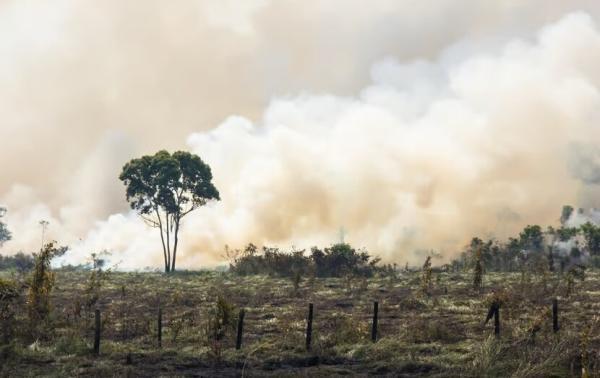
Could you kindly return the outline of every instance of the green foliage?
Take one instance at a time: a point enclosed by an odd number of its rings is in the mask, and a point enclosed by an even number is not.
[[[562,227],[556,230],[556,234],[559,240],[563,242],[567,241],[576,236],[579,230],[578,228],[574,227]]]
[[[376,272],[382,272],[389,269],[378,266],[379,258],[372,259],[366,250],[356,250],[348,244],[336,244],[330,247],[322,249],[315,247],[311,249],[310,256],[306,256],[304,250],[293,250],[289,252],[282,251],[277,248],[263,247],[262,253],[258,253],[258,248],[251,243],[242,251],[232,251],[226,248],[226,255],[231,257],[230,270],[238,275],[265,274],[276,276],[293,277],[297,275],[314,275],[318,277],[371,276]]]
[[[5,242],[11,239],[12,236],[11,233],[6,226],[1,220],[0,222],[0,247]],[[0,219],[4,216],[6,212],[6,208],[2,207],[0,207]]]
[[[590,255],[600,255],[600,226],[597,226],[589,222],[588,222],[580,227],[582,233],[585,241],[585,248],[589,251]]]
[[[357,250],[353,248],[348,244],[344,243],[339,243],[323,250],[314,247],[311,251],[311,258],[315,264],[316,274],[319,277],[341,277],[346,275],[363,276],[371,276],[375,270],[375,266],[379,263],[379,258],[372,259],[366,250]]]
[[[273,276],[277,276],[292,277],[296,274],[308,274],[310,269],[310,261],[304,254],[305,250],[293,250],[289,252],[281,251],[277,248],[263,247],[260,254],[258,248],[250,242],[243,251],[237,251],[233,252],[234,257],[230,265],[230,270],[235,273],[240,275],[267,274]]]
[[[539,225],[527,225],[519,235],[519,241],[522,248],[532,251],[537,252],[541,251],[543,248],[543,242],[544,242],[542,230]]]
[[[179,228],[183,217],[211,200],[220,200],[219,193],[212,183],[212,173],[210,167],[201,160],[201,158],[188,152],[178,151],[172,154],[163,150],[151,156],[147,155],[132,160],[124,166],[119,178],[126,186],[126,197],[132,209],[136,210],[143,218],[149,224],[160,229],[164,256],[165,270],[167,272],[175,270]]]
[[[561,226],[565,226],[564,225],[573,213],[574,209],[573,207],[569,205],[564,205],[566,206],[563,206],[560,219]]]

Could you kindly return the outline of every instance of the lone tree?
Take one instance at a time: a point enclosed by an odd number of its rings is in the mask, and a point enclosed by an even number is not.
[[[159,228],[164,256],[165,272],[175,271],[179,232],[182,218],[194,210],[204,205],[210,200],[220,200],[219,193],[211,181],[212,175],[210,167],[206,164],[196,155],[182,151],[178,151],[172,154],[166,151],[162,150],[151,156],[144,156],[132,160],[124,166],[120,178],[126,186],[126,196],[131,208],[137,211],[147,224]]]
[[[11,235],[12,236],[10,232],[2,221],[0,221],[0,247],[5,242],[11,239]],[[0,207],[0,219],[4,216],[6,212],[6,208],[2,207]]]

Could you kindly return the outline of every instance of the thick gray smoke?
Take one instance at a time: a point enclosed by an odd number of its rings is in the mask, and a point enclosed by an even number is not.
[[[76,263],[105,248],[123,268],[161,266],[159,235],[127,210],[118,172],[127,159],[163,148],[193,150],[211,165],[222,199],[190,216],[183,227],[181,267],[194,267],[218,264],[224,244],[237,247],[249,242],[305,247],[337,241],[340,227],[347,229],[346,241],[368,248],[388,260],[417,262],[419,250],[434,248],[451,257],[472,235],[494,234],[503,237],[529,223],[555,224],[562,204],[594,206],[597,201],[596,171],[600,96],[600,5],[593,1],[543,2],[443,1],[431,2],[378,1],[366,9],[360,1],[304,2],[203,2],[59,2],[11,1],[0,4],[0,129],[2,172],[0,179],[0,202],[10,208],[6,218],[15,238],[1,252],[37,249],[41,240],[40,219],[49,220],[48,236],[74,248],[64,259]]]

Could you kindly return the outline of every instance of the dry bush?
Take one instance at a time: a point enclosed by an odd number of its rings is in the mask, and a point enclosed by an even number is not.
[[[224,295],[219,294],[214,303],[207,311],[203,328],[204,334],[203,338],[206,346],[210,347],[210,357],[214,365],[220,365],[224,348],[232,343],[232,337],[235,331],[237,320],[237,316],[235,313],[235,306],[227,300]]]
[[[96,304],[100,298],[101,289],[104,284],[109,278],[111,270],[103,270],[104,260],[100,258],[98,254],[92,253],[91,257],[92,263],[92,268],[86,284],[85,293],[85,305],[88,310],[91,310]],[[124,285],[121,290],[124,292]]]
[[[60,250],[56,248],[54,242],[49,242],[35,257],[35,266],[30,279],[30,284],[27,299],[27,310],[30,323],[30,329],[33,336],[38,337],[42,335],[45,323],[48,319],[51,310],[50,299],[50,295],[55,283],[55,276],[51,269],[50,264],[52,258],[60,253]]]
[[[2,336],[0,340],[3,346],[10,344],[12,338],[16,327],[17,302],[21,296],[21,292],[18,284],[15,280],[1,279],[0,277],[0,332]]]
[[[429,296],[432,284],[432,273],[431,260],[431,256],[428,256],[424,264],[422,269],[421,284],[421,293],[425,295]]]

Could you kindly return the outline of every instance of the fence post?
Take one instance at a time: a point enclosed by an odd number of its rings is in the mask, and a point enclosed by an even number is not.
[[[306,338],[306,346],[307,352],[311,350],[312,333],[313,313],[313,303],[309,303],[309,309],[307,321]]]
[[[101,319],[100,310],[96,308],[95,313],[95,327],[94,348],[94,354],[99,356],[100,348],[101,325]]]
[[[239,313],[237,331],[236,350],[240,350],[242,345],[243,325],[245,314],[245,310],[241,309]]]
[[[494,333],[496,337],[499,337],[500,335],[500,318],[499,307],[501,306],[497,306],[495,309],[494,314]]]
[[[158,347],[161,348],[162,346],[162,308],[160,304],[159,305],[158,312],[157,327]]]
[[[376,342],[377,341],[378,321],[378,303],[376,300],[373,304],[373,312],[372,329],[371,336],[372,342]]]
[[[552,305],[553,323],[553,329],[554,333],[558,332],[559,328],[558,321],[558,302],[557,298],[554,298],[553,301]]]

